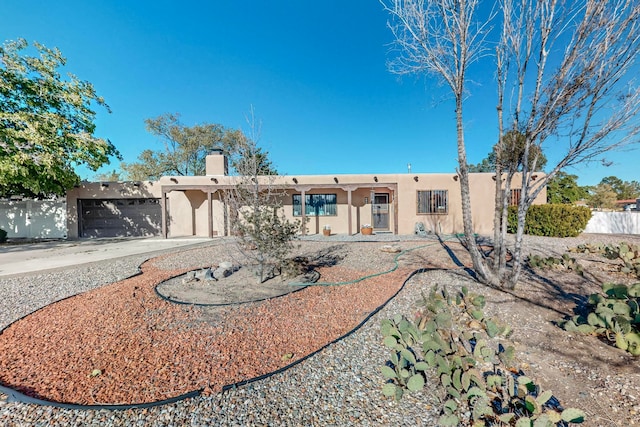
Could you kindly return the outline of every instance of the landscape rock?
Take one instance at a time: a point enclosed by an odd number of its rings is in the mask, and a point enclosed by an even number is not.
[[[224,261],[226,262],[221,262],[218,266],[213,272],[213,278],[217,280],[226,277],[230,276],[235,270],[233,264],[230,262]]]
[[[401,252],[401,248],[399,246],[395,245],[383,245],[380,249],[381,251],[391,253],[399,253]]]
[[[183,283],[187,283],[191,282],[196,281],[196,277],[195,276],[196,272],[195,271],[191,271],[186,273],[184,278],[183,279]]]
[[[212,272],[211,268],[206,268],[200,270],[195,273],[195,279],[200,281],[209,280],[214,280],[215,278]]]

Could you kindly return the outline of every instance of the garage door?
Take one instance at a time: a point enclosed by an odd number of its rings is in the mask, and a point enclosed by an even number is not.
[[[97,237],[153,236],[161,235],[161,208],[159,199],[147,198],[138,199],[79,199],[80,220],[79,235],[86,238]]]

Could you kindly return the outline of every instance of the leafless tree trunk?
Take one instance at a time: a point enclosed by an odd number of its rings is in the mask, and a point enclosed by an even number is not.
[[[462,203],[463,223],[466,245],[471,255],[474,269],[480,281],[493,283],[496,279],[486,263],[475,241],[470,199],[469,176],[464,135],[463,108],[465,92],[466,74],[469,65],[485,54],[483,39],[486,34],[484,25],[476,25],[475,14],[479,0],[441,0],[435,1],[401,0],[388,1],[381,0],[382,5],[394,18],[389,24],[401,53],[390,64],[391,71],[400,74],[429,72],[443,80],[450,89],[455,100],[458,164],[458,170]]]
[[[639,99],[640,91],[628,74],[637,62],[640,49],[640,4],[632,0],[587,0],[579,2],[521,0],[506,18],[514,22],[505,37],[511,40],[511,55],[516,66],[513,78],[518,94],[516,104],[504,107],[510,110],[514,128],[521,129],[525,139],[522,167],[521,197],[518,210],[518,225],[514,250],[514,266],[505,284],[511,288],[517,283],[522,267],[522,243],[526,213],[536,197],[556,173],[565,167],[597,159],[605,153],[636,141],[640,130],[636,120],[640,108]],[[563,156],[547,175],[536,181],[533,179],[535,159],[530,159],[534,147],[541,149],[559,143],[564,145]],[[533,86],[527,87],[527,81],[534,81]],[[525,97],[531,100],[527,103],[522,103]]]
[[[640,129],[636,119],[640,108],[640,90],[629,74],[637,62],[640,49],[640,5],[634,0],[584,0],[577,2],[561,0],[498,0],[495,5],[496,14],[481,22],[475,18],[480,3],[476,0],[380,0],[392,17],[389,25],[400,53],[389,65],[393,73],[430,73],[436,75],[450,87],[455,99],[458,158],[465,234],[474,268],[480,281],[497,286],[514,287],[521,273],[524,226],[527,210],[546,185],[561,169],[583,162],[597,160],[606,152],[637,142]],[[499,137],[497,149],[494,230],[494,260],[490,262],[478,251],[473,236],[462,110],[467,68],[471,62],[490,56],[495,59],[498,102],[497,112]],[[518,205],[518,224],[513,252],[514,261],[511,270],[506,265],[506,229],[511,179],[518,170],[522,175],[520,199]],[[562,146],[562,156],[547,174],[534,179],[538,155],[549,145]],[[521,134],[525,143],[515,159],[504,138],[510,132]],[[490,20],[499,24],[499,31],[489,31]],[[496,45],[495,56],[488,48]]]

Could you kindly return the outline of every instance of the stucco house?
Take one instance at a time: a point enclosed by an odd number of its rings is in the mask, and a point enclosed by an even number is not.
[[[301,175],[270,177],[272,183],[285,191],[282,200],[287,218],[307,220],[305,234],[320,234],[325,225],[330,225],[333,234],[357,234],[363,224],[372,224],[375,233],[414,234],[416,223],[421,222],[428,231],[448,234],[462,231],[462,210],[458,176],[454,174],[406,174]],[[211,237],[229,235],[231,215],[225,201],[224,193],[236,185],[237,177],[228,175],[227,159],[223,154],[214,152],[206,158],[206,176],[166,176],[157,181],[85,183],[67,193],[68,238],[161,235],[165,237],[194,236]],[[479,234],[492,234],[493,225],[494,173],[474,173],[469,175],[474,226]],[[546,188],[538,195],[535,204],[546,203]],[[516,176],[513,182],[513,196],[518,192],[520,177]]]

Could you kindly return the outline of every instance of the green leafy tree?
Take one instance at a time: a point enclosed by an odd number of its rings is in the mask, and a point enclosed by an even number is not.
[[[79,79],[70,73],[64,78],[58,69],[66,65],[66,60],[58,49],[50,49],[38,43],[33,44],[36,55],[31,56],[26,52],[30,45],[23,39],[7,42],[0,47],[0,196],[19,195],[30,197],[41,197],[65,194],[66,190],[79,183],[80,179],[74,170],[74,166],[85,165],[94,171],[104,164],[108,164],[110,156],[121,157],[111,141],[95,137],[95,105],[109,109],[102,97],[97,95],[91,83]]]
[[[547,202],[553,204],[572,204],[580,200],[585,199],[588,195],[588,189],[584,187],[579,186],[577,182],[578,176],[576,175],[568,174],[560,170],[553,178],[548,181],[547,188]]]
[[[470,173],[486,173],[495,171],[495,162],[492,162],[492,156],[495,158],[493,151],[486,156],[480,163],[476,164],[470,164],[468,168]]]
[[[624,200],[635,199],[640,197],[640,184],[636,181],[624,181],[614,176],[610,176],[602,179],[600,184],[605,184],[610,186],[612,190],[616,193],[617,200]]]
[[[139,156],[137,162],[129,164],[122,163],[121,167],[129,180],[156,180],[165,175],[191,176],[204,175],[206,170],[206,157],[212,150],[221,149],[229,158],[232,171],[236,170],[242,155],[249,155],[241,150],[247,149],[243,143],[244,137],[241,131],[226,128],[222,125],[206,123],[189,127],[181,123],[179,114],[165,114],[155,118],[145,120],[146,127],[149,132],[159,138],[164,146],[163,150],[144,150]],[[265,155],[256,147],[258,156],[263,160],[262,171],[267,172],[273,172],[273,168]]]
[[[109,172],[102,173],[96,174],[93,178],[94,181],[99,182],[97,181],[114,182],[123,181],[122,174],[118,171],[114,169]]]
[[[596,186],[592,187],[589,192],[587,199],[587,204],[591,207],[595,209],[612,209],[616,208],[617,197],[616,193],[610,185],[601,183]]]
[[[502,169],[506,170],[521,171],[524,157],[525,139],[521,133],[512,130],[506,133],[503,139],[502,149],[499,143],[494,146],[491,152],[480,163],[473,165],[469,165],[469,172],[496,172],[496,160],[498,156],[497,150],[501,149],[500,154]],[[542,171],[547,163],[547,158],[538,146],[532,147],[531,153],[528,157],[528,169]]]
[[[226,146],[226,153],[229,158],[229,162],[231,167],[231,173],[238,175],[245,175],[249,172],[258,176],[262,176],[277,175],[278,173],[268,156],[268,153],[264,151],[254,143],[250,142],[241,131],[234,131],[233,136],[229,139],[234,143]]]

